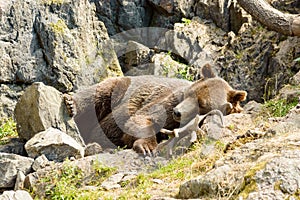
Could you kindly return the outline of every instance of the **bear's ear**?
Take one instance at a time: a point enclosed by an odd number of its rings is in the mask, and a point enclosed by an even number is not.
[[[246,91],[236,90],[231,90],[230,92],[229,90],[228,97],[228,101],[232,103],[234,102],[238,102],[246,100],[247,94],[247,92]]]
[[[208,64],[204,64],[206,65],[202,66],[201,70],[201,74],[203,78],[213,78],[217,76],[213,70],[211,65],[207,63]]]

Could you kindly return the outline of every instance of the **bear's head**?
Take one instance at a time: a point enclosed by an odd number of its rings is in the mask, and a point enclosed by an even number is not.
[[[183,101],[176,106],[173,110],[173,118],[177,121],[183,123],[187,123],[192,119],[198,114],[203,115],[214,109],[218,109],[225,115],[233,113],[238,113],[243,110],[239,103],[245,100],[247,95],[247,91],[234,90],[226,81],[221,78],[217,77],[213,71],[210,65],[206,64],[202,69],[202,74],[203,78],[197,81],[187,88],[184,93],[184,97]]]

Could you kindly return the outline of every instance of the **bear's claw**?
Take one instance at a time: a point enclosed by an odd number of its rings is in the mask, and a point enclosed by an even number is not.
[[[66,105],[69,116],[72,117],[75,115],[76,115],[76,110],[72,96],[68,94],[64,94],[63,97],[65,104]]]
[[[133,150],[137,152],[138,153],[142,153],[145,157],[146,155],[153,156],[154,151],[157,145],[157,143],[154,143],[150,140],[146,138],[142,138],[137,140],[136,140],[133,145]]]

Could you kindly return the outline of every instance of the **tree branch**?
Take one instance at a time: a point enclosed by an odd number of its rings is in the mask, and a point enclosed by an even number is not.
[[[264,0],[237,0],[240,6],[250,14],[255,19],[270,29],[286,35],[293,36],[300,36],[300,14],[297,15],[293,14],[283,13],[280,11],[274,8]]]

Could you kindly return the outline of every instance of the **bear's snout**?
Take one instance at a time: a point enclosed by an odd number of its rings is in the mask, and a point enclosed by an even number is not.
[[[180,111],[175,107],[174,109],[173,107],[173,116],[177,118],[178,119],[180,119],[181,115]]]

